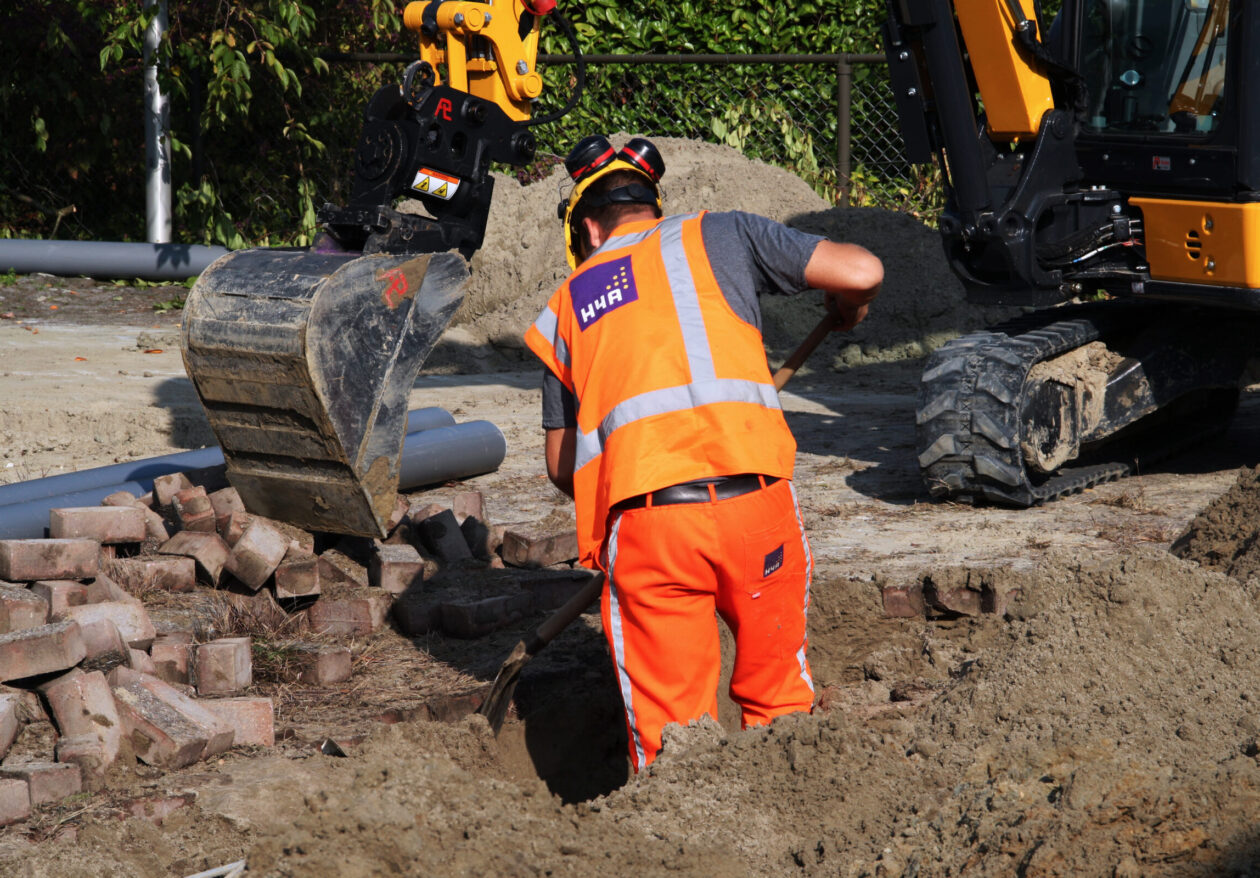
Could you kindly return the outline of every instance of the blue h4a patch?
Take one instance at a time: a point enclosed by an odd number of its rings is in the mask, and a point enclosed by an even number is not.
[[[784,562],[784,545],[782,544],[766,555],[763,564],[763,578],[767,577],[782,567]]]
[[[631,256],[621,258],[597,265],[580,272],[570,283],[570,294],[574,311],[578,319],[579,328],[583,331],[611,311],[637,300],[637,290],[631,265]]]

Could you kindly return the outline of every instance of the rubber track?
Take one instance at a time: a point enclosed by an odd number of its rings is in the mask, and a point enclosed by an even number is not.
[[[1051,315],[1032,315],[991,330],[972,333],[945,344],[929,357],[923,375],[916,414],[916,436],[920,470],[933,498],[1026,507],[1075,493],[1097,484],[1131,474],[1133,465],[1120,461],[1062,468],[1044,481],[1034,484],[1025,468],[1020,447],[1020,392],[1032,366],[1104,337],[1121,315],[1086,308],[1056,311],[1054,322],[1046,322]]]

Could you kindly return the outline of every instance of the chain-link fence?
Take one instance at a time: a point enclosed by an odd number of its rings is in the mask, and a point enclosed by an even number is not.
[[[930,168],[908,164],[883,55],[691,55],[586,55],[586,88],[577,106],[561,120],[538,127],[538,137],[545,144],[570,144],[590,132],[621,132],[690,138],[729,145],[758,160],[784,168],[803,178],[823,197],[837,204],[877,205],[930,217],[940,203],[939,176]],[[534,113],[538,118],[563,106],[576,84],[576,63],[569,55],[540,55],[538,61],[548,86]]]

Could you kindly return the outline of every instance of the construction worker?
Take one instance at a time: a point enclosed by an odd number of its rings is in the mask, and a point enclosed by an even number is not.
[[[716,715],[720,651],[715,611],[729,624],[737,647],[729,695],[740,707],[745,728],[812,707],[813,686],[806,657],[806,623],[812,560],[791,478],[796,447],[779,405],[764,351],[757,294],[820,288],[841,329],[859,324],[882,284],[883,264],[865,248],[826,240],[744,212],[663,217],[659,184],[665,163],[651,142],[635,137],[619,150],[601,135],[578,142],[565,163],[575,186],[560,206],[571,273],[526,334],[526,343],[545,365],[543,399],[546,467],[553,484],[575,499],[581,563],[608,574],[600,610],[625,706],[631,759],[636,772],[652,762],[660,748],[663,726]]]

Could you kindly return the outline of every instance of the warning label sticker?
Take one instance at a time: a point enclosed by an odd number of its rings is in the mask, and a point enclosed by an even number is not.
[[[460,185],[459,178],[451,176],[429,169],[421,167],[417,172],[412,185],[413,190],[422,194],[434,196],[446,200],[453,199]]]

